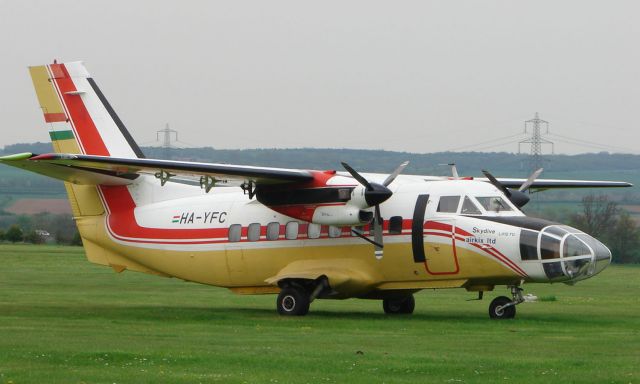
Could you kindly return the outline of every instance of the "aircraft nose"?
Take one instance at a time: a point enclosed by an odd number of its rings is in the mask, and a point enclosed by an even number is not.
[[[591,277],[599,273],[607,267],[611,262],[612,256],[611,252],[603,243],[591,236],[583,233],[578,234],[570,234],[565,240],[565,244],[563,257],[565,260],[565,265],[568,272],[575,272],[570,274],[574,278],[571,280],[579,280]],[[585,249],[585,254],[590,254],[591,258],[588,268],[581,268],[583,265],[580,258],[574,256],[577,256],[575,244],[579,242],[587,245],[589,249]]]
[[[594,238],[592,238],[595,243],[593,249],[594,247],[594,253],[596,265],[595,268],[594,275],[597,274],[606,268],[611,262],[612,258],[612,254],[610,250],[603,244]]]

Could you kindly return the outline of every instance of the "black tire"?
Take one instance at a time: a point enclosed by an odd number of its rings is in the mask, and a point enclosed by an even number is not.
[[[401,314],[413,314],[415,307],[415,300],[413,294],[405,297],[399,298],[392,298],[383,300],[383,308],[385,313],[390,315]]]
[[[310,305],[310,296],[304,289],[296,287],[287,287],[282,289],[277,298],[277,310],[280,315],[291,316],[303,316],[308,313]]]
[[[515,317],[516,311],[516,306],[514,305],[504,308],[500,308],[505,305],[512,302],[512,300],[505,296],[501,296],[496,298],[490,303],[489,308],[489,315],[491,319],[511,319]]]

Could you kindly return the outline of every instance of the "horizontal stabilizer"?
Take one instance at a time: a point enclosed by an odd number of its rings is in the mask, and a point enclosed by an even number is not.
[[[85,168],[71,164],[67,165],[62,165],[39,161],[32,161],[39,156],[31,153],[24,153],[0,157],[0,163],[19,168],[61,180],[76,184],[85,185],[125,185],[130,184],[137,178],[137,174],[124,174],[111,171],[96,169]]]
[[[78,184],[101,185],[124,185],[129,184],[141,174],[151,175],[168,179],[175,177],[209,177],[213,183],[234,181],[241,182],[253,182],[257,184],[281,184],[310,182],[314,176],[308,171],[301,170],[204,163],[147,159],[116,158],[112,157],[74,154],[54,154],[34,155],[30,153],[1,157],[0,162],[48,176]]]

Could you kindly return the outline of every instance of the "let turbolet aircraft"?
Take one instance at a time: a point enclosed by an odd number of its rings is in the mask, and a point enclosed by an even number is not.
[[[428,288],[462,288],[482,294],[500,284],[509,288],[512,298],[501,296],[492,301],[488,310],[492,318],[514,318],[516,305],[526,300],[521,292],[524,283],[564,282],[571,284],[598,274],[611,262],[611,253],[601,242],[575,228],[525,216],[519,208],[528,202],[527,189],[631,186],[624,182],[539,180],[537,171],[529,180],[497,179],[485,172],[487,179],[459,178],[454,170],[454,177],[399,175],[407,163],[400,165],[391,175],[361,174],[344,163],[345,172],[286,169],[146,159],[90,75],[79,61],[29,68],[55,153],[38,155],[27,153],[0,158],[2,163],[63,180],[88,259],[119,271],[132,270],[227,288],[238,294],[278,294],[277,311],[284,315],[305,315],[316,298],[354,298],[380,299],[387,314],[413,313],[415,292]]]

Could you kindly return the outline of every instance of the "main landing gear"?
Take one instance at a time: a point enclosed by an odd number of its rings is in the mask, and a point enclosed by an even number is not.
[[[516,305],[517,305],[525,301],[524,297],[522,294],[523,289],[518,286],[510,286],[512,296],[512,300],[505,296],[500,296],[491,301],[489,308],[489,315],[491,319],[511,319],[515,317],[516,313]]]
[[[383,299],[383,307],[385,314],[391,315],[406,314],[412,314],[415,308],[415,300],[413,294],[403,297],[399,297]]]
[[[294,280],[284,281],[280,283],[281,290],[277,298],[276,304],[277,310],[280,315],[291,316],[305,316],[309,311],[311,302],[329,289],[328,281],[324,277],[317,280]]]

